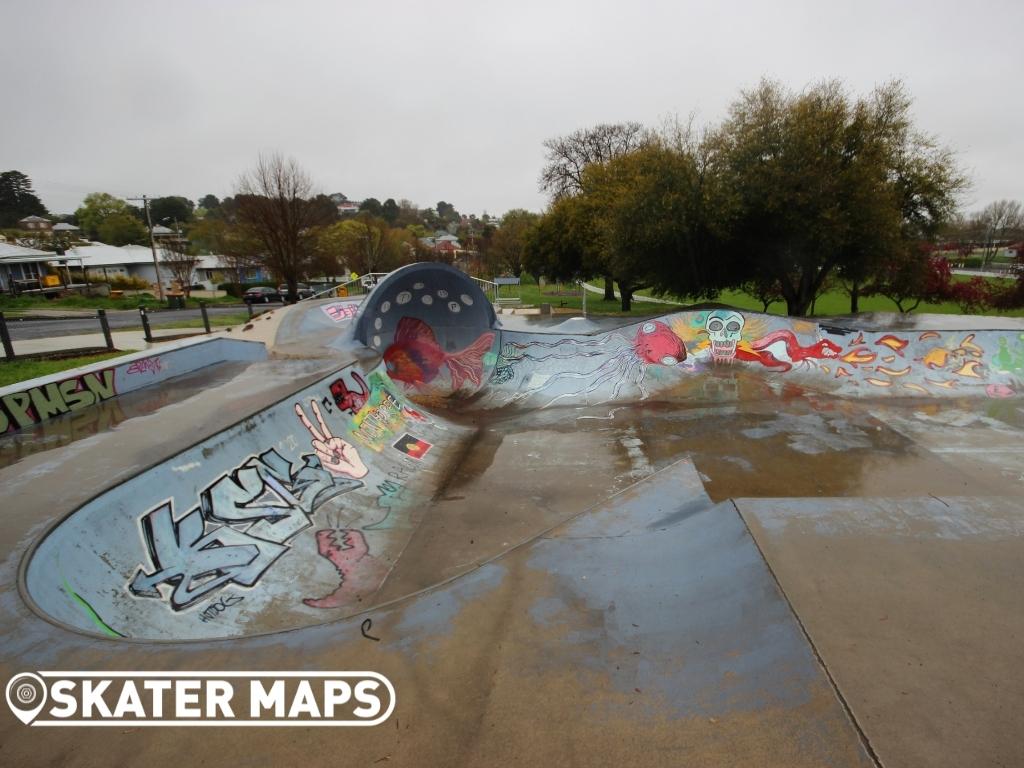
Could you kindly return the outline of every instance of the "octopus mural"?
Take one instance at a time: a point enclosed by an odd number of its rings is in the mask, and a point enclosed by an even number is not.
[[[885,394],[910,396],[973,393],[1000,398],[1013,397],[1023,392],[1020,379],[1024,366],[1024,333],[1015,338],[1002,333],[996,345],[991,331],[982,342],[977,333],[925,331],[914,334],[871,333],[824,327],[812,322],[722,309],[673,315],[593,336],[546,339],[539,334],[503,334],[485,403],[523,403],[544,407],[561,404],[643,400],[676,387],[688,376],[740,365],[768,374],[783,374],[794,383],[853,396]],[[996,349],[992,361],[986,358],[986,349]]]

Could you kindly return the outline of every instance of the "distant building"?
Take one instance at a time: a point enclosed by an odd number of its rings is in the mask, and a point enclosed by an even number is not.
[[[54,253],[7,243],[0,243],[0,291],[7,292],[15,292],[27,289],[39,289],[42,278],[48,274],[48,262],[56,258]]]
[[[339,215],[353,215],[359,212],[359,204],[348,200],[337,203],[337,208]]]
[[[76,235],[80,232],[80,228],[76,226],[62,222],[52,226],[52,230],[54,233],[58,233],[70,235]]]
[[[37,231],[50,231],[52,228],[52,221],[43,217],[33,215],[22,218],[18,222],[19,228],[26,230]]]

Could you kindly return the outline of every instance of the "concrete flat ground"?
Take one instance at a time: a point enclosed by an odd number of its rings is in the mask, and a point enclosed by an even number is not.
[[[114,417],[77,431],[68,423],[0,443],[4,525],[0,531],[0,675],[38,669],[373,669],[394,681],[400,705],[388,723],[373,729],[333,729],[27,729],[8,715],[0,719],[0,762],[6,765],[177,765],[186,753],[206,765],[410,765],[923,766],[1024,765],[1024,749],[1014,727],[1024,713],[1024,493],[1024,408],[1018,400],[845,400],[792,387],[769,391],[757,378],[729,372],[683,399],[638,405],[445,414],[471,434],[425,504],[401,557],[380,589],[350,618],[267,636],[184,643],[112,642],[58,628],[28,608],[18,593],[18,568],[27,546],[49,525],[102,490],[312,381],[337,362],[317,357],[211,370],[182,381],[171,399],[139,393]],[[316,348],[320,324],[296,318],[280,327]],[[365,638],[360,627],[366,617],[379,641]]]

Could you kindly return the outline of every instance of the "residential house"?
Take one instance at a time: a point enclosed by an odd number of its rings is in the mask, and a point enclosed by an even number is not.
[[[0,291],[16,293],[27,290],[41,290],[49,277],[49,263],[57,257],[54,253],[7,243],[0,243]],[[62,276],[57,276],[56,280],[55,290],[62,286]]]
[[[235,281],[236,272],[230,261],[224,256],[212,254],[198,256],[195,281],[203,284],[206,289],[213,290],[220,284]],[[262,265],[252,264],[239,269],[242,284],[272,281],[272,276]]]
[[[18,222],[19,228],[32,231],[50,231],[52,228],[52,221],[43,217],[33,215],[22,218]]]
[[[88,245],[78,245],[67,250],[66,256],[78,258],[90,281],[107,281],[117,276],[141,279],[154,287],[156,282],[156,272],[151,248],[137,245],[128,245],[120,247],[94,242]],[[162,269],[160,275],[163,286],[169,289],[171,282],[170,270]]]

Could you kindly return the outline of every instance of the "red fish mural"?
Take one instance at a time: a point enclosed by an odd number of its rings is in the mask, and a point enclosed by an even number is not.
[[[673,366],[685,360],[687,355],[686,348],[682,341],[665,323],[658,321],[644,323],[638,330],[634,342],[634,350],[637,356],[646,363]]]
[[[393,343],[385,351],[383,357],[387,371],[391,378],[416,387],[432,382],[438,375],[442,367],[447,367],[450,373],[453,391],[460,389],[467,380],[480,387],[483,373],[483,356],[491,350],[495,336],[494,332],[485,332],[467,348],[455,353],[446,353],[438,343],[432,328],[417,318],[403,317],[397,326]]]

